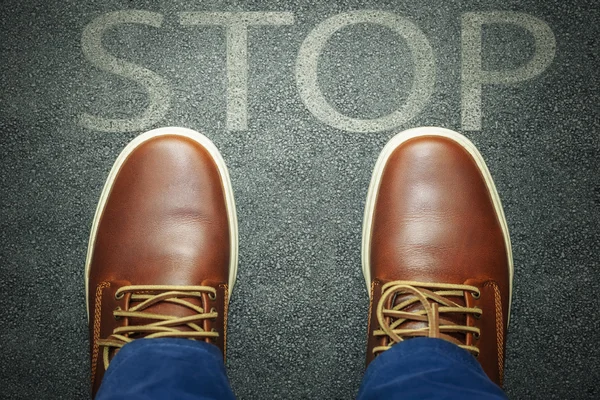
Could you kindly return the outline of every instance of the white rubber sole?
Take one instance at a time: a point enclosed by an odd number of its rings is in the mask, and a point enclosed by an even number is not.
[[[390,156],[398,146],[411,139],[422,136],[439,136],[449,138],[461,145],[473,157],[483,176],[493,202],[494,208],[499,219],[506,246],[509,263],[509,317],[512,298],[512,285],[514,270],[511,243],[506,220],[501,201],[490,173],[481,154],[468,138],[452,130],[436,127],[420,127],[401,132],[394,136],[386,145],[380,154],[375,166],[369,188],[366,201],[362,237],[362,248],[361,255],[363,272],[369,294],[371,285],[370,266],[370,257],[371,235],[373,220],[373,215],[378,192],[384,168]]]
[[[231,182],[226,165],[219,151],[210,139],[200,133],[190,129],[177,127],[165,127],[152,130],[139,135],[127,145],[117,158],[109,174],[101,194],[93,221],[88,246],[85,268],[86,309],[89,317],[89,281],[90,269],[98,227],[104,209],[115,180],[122,166],[131,153],[144,142],[159,136],[169,136],[173,135],[186,137],[195,141],[205,148],[213,158],[218,168],[224,190],[229,226],[230,246],[229,293],[232,292],[237,273],[238,259],[238,228],[235,204]]]

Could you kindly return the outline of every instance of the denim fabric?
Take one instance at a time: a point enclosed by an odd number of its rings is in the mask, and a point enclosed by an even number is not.
[[[390,349],[377,356],[367,368],[358,396],[358,400],[384,399],[506,399],[504,392],[488,378],[475,358],[467,351],[449,342],[440,339],[424,338],[413,338],[397,344]]]
[[[222,354],[215,345],[187,339],[159,338],[161,339],[138,339],[124,346],[112,360],[95,399],[104,400],[126,399],[130,400],[171,399],[186,400],[235,399],[226,375]]]
[[[234,399],[226,374],[222,356],[219,349],[211,344],[183,339],[167,339],[140,339],[124,346],[112,360],[96,398],[100,400],[177,399],[185,400]],[[365,374],[358,396],[358,400],[378,399],[507,399],[499,387],[489,380],[474,357],[466,351],[453,344],[439,339],[415,338],[398,344],[378,356],[369,366]]]

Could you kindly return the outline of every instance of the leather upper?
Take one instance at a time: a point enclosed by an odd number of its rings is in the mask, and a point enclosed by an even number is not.
[[[370,248],[371,294],[367,363],[374,358],[372,348],[387,344],[387,338],[375,338],[371,333],[379,327],[373,308],[377,306],[383,284],[396,280],[474,285],[482,291],[478,300],[468,293],[453,299],[462,305],[481,308],[483,313],[480,319],[464,315],[452,316],[456,323],[479,327],[482,333],[477,341],[470,335],[462,336],[461,341],[472,343],[481,350],[479,359],[489,377],[497,383],[502,381],[504,350],[510,298],[509,256],[500,220],[484,177],[473,157],[462,145],[449,137],[424,135],[407,140],[394,149],[384,166],[373,212]]]
[[[93,381],[93,394],[97,391],[104,372],[104,367],[97,341],[108,337],[117,326],[143,322],[114,317],[113,310],[120,308],[126,310],[129,305],[129,295],[117,299],[114,294],[119,287],[130,285],[207,285],[217,289],[216,299],[204,294],[201,300],[189,300],[205,310],[216,309],[218,318],[204,321],[204,330],[214,329],[220,333],[219,338],[211,340],[224,351],[228,297],[228,283],[230,260],[230,234],[222,178],[211,154],[199,143],[187,137],[175,135],[161,135],[143,142],[132,151],[122,165],[114,181],[98,223],[89,272],[89,315]],[[151,312],[185,316],[192,312],[172,303],[163,302],[153,306]]]

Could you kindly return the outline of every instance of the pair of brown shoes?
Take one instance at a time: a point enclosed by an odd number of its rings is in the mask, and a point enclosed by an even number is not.
[[[478,357],[485,371],[494,382],[502,385],[506,332],[509,318],[513,270],[510,239],[501,203],[490,174],[479,152],[463,135],[442,128],[418,128],[399,133],[386,145],[377,162],[368,192],[363,229],[362,256],[363,270],[370,296],[368,331],[367,363],[395,343],[417,336],[438,337],[457,344]],[[221,155],[209,139],[194,131],[181,128],[161,128],[140,135],[123,150],[112,169],[101,196],[93,223],[86,262],[86,289],[91,349],[92,390],[95,395],[112,357],[124,344],[140,338],[174,337],[200,340],[215,344],[226,354],[227,310],[236,275],[238,256],[238,237],[235,204],[227,169]]]

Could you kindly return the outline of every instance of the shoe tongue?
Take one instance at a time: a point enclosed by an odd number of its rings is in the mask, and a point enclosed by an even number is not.
[[[467,325],[467,318],[466,314],[460,313],[448,313],[440,312],[439,317],[440,325]],[[392,296],[390,301],[384,306],[388,307],[397,306],[410,299],[414,299],[414,295],[410,293],[401,293]],[[395,328],[398,329],[418,329],[429,328],[428,322],[407,320]],[[426,309],[422,302],[418,300],[411,304],[398,310],[413,313],[423,312]],[[461,306],[465,306],[465,300],[463,295],[459,296],[443,296],[443,298],[451,301]],[[460,333],[445,333],[463,343],[465,342],[465,335]],[[437,303],[439,308],[445,307],[445,305],[427,297],[427,300],[430,305]],[[413,338],[410,336],[405,336],[404,339]],[[416,289],[424,289],[421,287],[415,286]],[[436,290],[428,289],[434,292]]]

